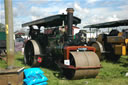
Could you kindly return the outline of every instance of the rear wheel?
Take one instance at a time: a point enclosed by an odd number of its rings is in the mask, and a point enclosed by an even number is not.
[[[95,42],[91,44],[91,46],[96,48],[96,53],[101,61],[102,60],[105,58],[102,56],[103,48],[102,44],[98,43],[100,42]]]
[[[36,52],[37,51],[39,50],[40,51],[37,46],[35,46],[37,45],[36,41],[32,40],[30,42],[30,40],[26,42],[24,52],[24,63],[31,66],[39,66],[38,57],[38,55],[41,55]],[[36,45],[35,44],[36,42]],[[36,50],[36,51],[35,52],[35,50]]]

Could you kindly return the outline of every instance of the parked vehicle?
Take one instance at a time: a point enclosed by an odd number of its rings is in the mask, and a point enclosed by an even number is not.
[[[63,14],[55,15],[41,19],[30,22],[29,22],[22,24],[23,27],[27,26],[30,28],[29,33],[29,37],[31,37],[31,39],[26,42],[25,47],[24,54],[25,54],[24,58],[24,62],[29,65],[33,66],[34,65],[39,65],[43,59],[43,62],[41,63],[45,63],[45,59],[48,59],[50,56],[51,61],[46,62],[46,64],[48,64],[52,62],[57,63],[59,67],[63,70],[64,75],[69,79],[77,79],[91,77],[96,77],[96,76],[99,72],[99,70],[101,67],[99,59],[95,52],[95,48],[93,47],[88,46],[84,46],[85,42],[86,35],[84,31],[84,30],[79,33],[75,35],[73,35],[74,29],[77,28],[77,24],[81,23],[81,19],[72,15],[74,10],[72,8],[68,8],[67,10],[67,14]],[[44,33],[41,33],[41,26],[45,27],[44,28]],[[34,25],[35,25],[39,28],[38,29],[34,29],[33,26]],[[81,34],[82,32],[83,34],[83,35]]]
[[[4,32],[0,32],[0,55],[5,55],[6,54],[6,50],[5,52],[6,48],[6,33]]]
[[[90,41],[88,43],[89,46],[92,46],[96,48],[96,52],[100,59],[102,59],[102,56],[100,55],[104,54],[105,54],[105,55],[107,59],[116,61],[121,57],[119,56],[125,55],[123,56],[128,55],[128,29],[123,29],[122,32],[120,32],[116,29],[114,29],[109,32],[109,34],[103,33],[102,33],[98,35],[97,36],[94,40],[93,38],[93,42],[90,38]],[[128,26],[128,21],[127,19],[125,20],[121,20],[117,21],[107,22],[103,23],[95,24],[84,26],[84,28],[97,29],[108,29],[113,27],[114,28],[114,27],[123,26]]]

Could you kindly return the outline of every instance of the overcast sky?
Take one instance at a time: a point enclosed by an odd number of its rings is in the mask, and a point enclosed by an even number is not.
[[[65,10],[70,7],[74,8],[75,12],[74,11],[74,15],[82,19],[82,24],[81,22],[80,27],[82,27],[89,24],[93,24],[102,22],[111,21],[117,20],[128,19],[128,0],[12,0],[13,2],[13,6],[14,24],[14,30],[21,29],[21,24],[26,22],[42,18],[48,16],[56,14],[60,14],[65,13],[67,12]],[[4,0],[0,0],[0,23],[4,23]]]

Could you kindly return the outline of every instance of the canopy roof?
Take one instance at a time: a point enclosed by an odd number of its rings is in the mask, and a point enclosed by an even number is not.
[[[22,27],[30,26],[35,25],[39,26],[50,27],[61,26],[63,24],[63,20],[64,21],[66,25],[67,18],[67,15],[61,14],[62,15],[58,14],[60,15],[55,15],[44,18],[33,21],[22,24]],[[81,23],[81,19],[78,18],[74,16],[73,19],[73,24],[77,24],[76,25],[80,23]]]
[[[103,23],[95,24],[84,26],[84,28],[102,28],[113,27],[124,26],[128,26],[128,19],[124,19],[126,20],[121,20],[108,22]]]

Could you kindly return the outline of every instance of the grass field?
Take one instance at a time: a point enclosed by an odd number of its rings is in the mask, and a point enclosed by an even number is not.
[[[59,71],[52,70],[45,68],[43,68],[41,67],[44,72],[44,75],[47,76],[48,80],[48,85],[128,85],[128,77],[125,76],[126,72],[128,72],[128,56],[122,56],[118,62],[116,63],[109,62],[103,61],[101,63],[103,68],[100,69],[100,72],[96,78],[83,79],[77,80],[68,80],[63,77],[58,78],[59,72]],[[29,66],[25,66],[23,63],[23,56],[19,53],[18,52],[15,56],[16,60],[15,61],[15,66],[29,68]],[[1,60],[0,61],[0,67],[2,68],[6,68],[7,66],[5,62]]]

